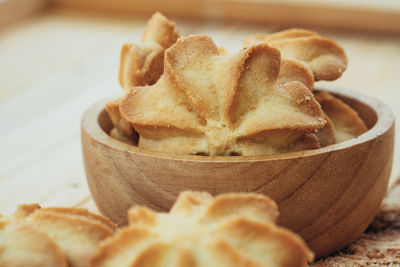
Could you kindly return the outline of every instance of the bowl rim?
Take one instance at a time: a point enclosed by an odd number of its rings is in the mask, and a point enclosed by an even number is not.
[[[172,159],[178,161],[193,161],[209,163],[216,162],[243,162],[266,161],[282,159],[300,158],[307,157],[329,153],[333,151],[338,151],[351,148],[372,140],[382,135],[390,129],[394,122],[394,114],[388,106],[378,99],[356,91],[347,90],[324,86],[315,88],[316,91],[326,91],[334,94],[340,97],[353,99],[363,104],[368,106],[375,112],[377,119],[374,125],[368,131],[357,137],[346,141],[320,148],[300,151],[269,155],[241,156],[213,156],[189,155],[174,153],[169,153],[150,150],[124,143],[108,135],[99,125],[98,120],[101,113],[104,112],[105,103],[115,99],[117,97],[110,97],[96,102],[87,109],[82,116],[81,123],[81,131],[82,137],[84,132],[99,143],[114,150],[118,150],[128,154],[161,159]]]

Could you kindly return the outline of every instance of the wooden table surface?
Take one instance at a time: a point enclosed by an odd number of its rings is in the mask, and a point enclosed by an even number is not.
[[[85,109],[98,100],[121,92],[117,79],[120,49],[123,42],[139,42],[147,17],[131,16],[103,15],[56,9],[51,9],[0,27],[0,208],[0,213],[8,214],[20,203],[38,202],[43,205],[80,206],[95,210],[86,182],[83,168],[80,141],[80,118]],[[360,91],[378,98],[390,106],[398,120],[400,115],[400,36],[372,34],[352,32],[338,32],[315,29],[323,35],[334,39],[345,48],[349,59],[349,66],[343,77],[334,82],[322,82],[317,84]],[[282,30],[277,28],[259,25],[244,25],[238,22],[225,23],[181,20],[177,19],[177,25],[182,35],[193,33],[211,35],[219,46],[224,46],[231,51],[239,50],[243,39],[252,33]],[[400,173],[399,145],[396,144],[392,183]],[[399,130],[395,138],[399,140]]]

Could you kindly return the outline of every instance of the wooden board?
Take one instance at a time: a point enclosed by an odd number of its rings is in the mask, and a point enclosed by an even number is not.
[[[396,1],[384,0],[380,1],[374,0],[363,1],[357,0],[341,1],[333,0],[324,1],[312,0],[303,1],[289,0],[193,0],[189,1],[181,0],[166,1],[162,0],[149,0],[145,1],[137,0],[53,0],[52,4],[63,7],[94,9],[107,11],[142,14],[150,14],[156,11],[160,11],[167,14],[189,18],[208,19],[263,23],[267,23],[271,25],[302,26],[319,26],[333,28],[400,33],[400,3]]]
[[[40,11],[47,6],[48,2],[47,0],[2,0],[0,3],[0,25],[6,24],[22,18],[29,15]]]
[[[118,84],[117,75],[121,45],[125,42],[138,42],[146,20],[145,16],[119,15],[98,15],[91,13],[53,9],[0,28],[0,213],[6,214],[12,211],[18,203],[38,202],[43,205],[80,206],[95,210],[85,179],[81,155],[80,138],[80,119],[82,114],[92,103],[109,96],[120,94],[121,90]],[[398,90],[398,70],[400,70],[400,36],[332,31],[318,31],[338,41],[346,49],[349,59],[349,66],[342,78],[332,83],[319,83],[325,85],[362,91],[383,101],[390,106],[398,120],[400,116],[400,94]],[[240,48],[243,39],[253,32],[271,32],[277,28],[258,25],[246,25],[240,22],[227,22],[221,23],[210,21],[199,22],[180,19],[176,21],[182,34],[196,33],[212,35],[218,45],[225,46],[228,50],[233,51]],[[395,152],[395,158],[392,181],[400,174],[400,147],[397,141]],[[396,131],[396,139],[400,140],[400,132]]]

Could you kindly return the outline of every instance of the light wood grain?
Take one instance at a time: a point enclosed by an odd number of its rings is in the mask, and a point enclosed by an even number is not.
[[[0,25],[12,22],[27,16],[38,12],[42,10],[47,6],[48,2],[47,0],[0,0]]]
[[[157,210],[168,211],[181,191],[188,190],[209,192],[214,195],[229,192],[256,192],[266,194],[278,203],[280,215],[278,223],[300,234],[318,257],[329,255],[349,244],[362,234],[378,211],[382,200],[385,195],[392,167],[394,136],[394,118],[388,107],[382,103],[358,93],[352,94],[346,92],[340,97],[355,109],[371,129],[364,134],[355,139],[318,149],[267,156],[212,157],[161,153],[126,144],[112,138],[107,133],[113,128],[110,119],[104,110],[105,101],[91,107],[84,115],[82,121],[82,145],[86,175],[93,198],[101,212],[119,224],[125,224],[127,211],[133,204],[144,205]]]
[[[156,11],[164,12],[169,15],[201,19],[216,19],[234,21],[265,23],[276,25],[284,25],[288,27],[311,26],[371,31],[391,32],[400,33],[400,4],[396,1],[383,0],[379,1],[374,0],[364,1],[353,0],[345,1],[327,1],[309,0],[305,1],[287,0],[280,1],[272,0],[195,0],[188,1],[182,0],[165,1],[161,0],[116,0],[112,1],[102,0],[54,0],[51,4],[61,7],[93,9],[106,11],[142,14],[150,14]]]
[[[81,152],[79,123],[83,112],[96,101],[112,95],[119,95],[121,90],[118,84],[118,72],[120,48],[124,42],[139,42],[147,17],[134,15],[98,15],[88,12],[81,12],[53,9],[21,20],[0,28],[0,213],[11,213],[19,203],[39,202],[43,205],[80,206],[96,211],[85,180]],[[354,90],[376,97],[391,107],[396,119],[400,119],[400,94],[398,90],[398,70],[400,70],[400,36],[332,31],[317,29],[320,34],[334,39],[343,46],[348,55],[349,65],[342,78],[334,82],[316,84]],[[235,51],[241,47],[243,39],[256,32],[266,33],[277,30],[276,26],[248,25],[239,22],[191,21],[178,18],[177,25],[182,35],[195,33],[211,35],[218,45],[224,46],[230,51]],[[397,141],[395,149],[395,157],[391,182],[400,174],[400,147]],[[396,140],[400,140],[400,131],[396,131]]]

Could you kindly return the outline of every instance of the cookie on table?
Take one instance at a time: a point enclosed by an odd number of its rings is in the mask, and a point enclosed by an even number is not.
[[[67,259],[60,246],[45,233],[26,223],[13,223],[11,224],[3,225],[0,229],[0,266],[9,267],[29,266],[36,267],[67,267],[68,265]]]
[[[131,208],[128,214],[130,225],[120,230],[111,238],[103,242],[91,262],[91,266],[103,267],[120,266],[140,267],[149,266],[172,266],[221,266],[304,266],[313,259],[313,254],[307,247],[301,238],[290,231],[276,225],[278,213],[276,204],[267,197],[257,194],[232,193],[212,197],[209,193],[188,191],[180,194],[177,200],[169,213],[157,213],[145,207],[137,206]]]
[[[28,205],[20,205],[16,211],[11,215],[7,217],[1,217],[0,242],[0,266],[8,267],[21,266],[59,266],[82,267],[88,266],[91,256],[97,249],[99,242],[113,234],[116,229],[115,225],[104,217],[91,213],[84,209],[72,208],[42,208],[36,204],[30,204]]]

